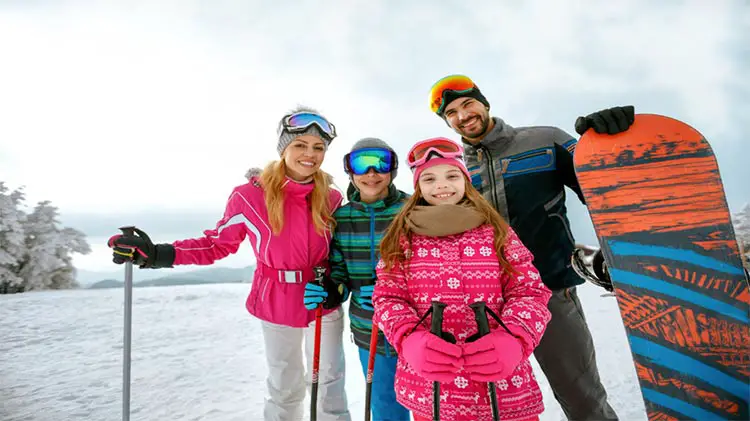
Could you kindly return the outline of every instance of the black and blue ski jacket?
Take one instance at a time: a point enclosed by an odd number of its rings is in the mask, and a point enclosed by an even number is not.
[[[556,290],[577,285],[585,282],[573,271],[570,260],[575,244],[567,216],[565,186],[569,187],[584,204],[585,202],[575,174],[572,157],[577,140],[560,128],[541,126],[515,128],[494,116],[494,128],[475,146],[464,139],[465,157],[472,183],[511,225],[525,245],[534,254],[534,264],[541,274],[543,281],[550,289]]]

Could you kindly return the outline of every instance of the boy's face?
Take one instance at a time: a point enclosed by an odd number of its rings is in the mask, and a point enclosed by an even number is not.
[[[378,173],[371,167],[366,174],[360,175],[353,175],[352,177],[355,185],[359,191],[361,200],[366,203],[372,203],[384,198],[387,196],[388,190],[391,180],[391,173]]]

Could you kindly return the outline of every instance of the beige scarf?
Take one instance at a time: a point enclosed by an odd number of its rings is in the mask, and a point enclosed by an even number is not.
[[[422,206],[416,206],[406,217],[405,221],[407,226],[414,232],[418,234],[434,237],[438,237],[459,234],[479,226],[486,222],[485,218],[481,213],[474,209],[463,205],[452,204],[450,205]]]

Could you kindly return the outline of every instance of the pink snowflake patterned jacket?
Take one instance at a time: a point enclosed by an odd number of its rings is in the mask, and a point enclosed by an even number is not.
[[[408,262],[385,271],[382,259],[377,266],[377,281],[373,298],[375,310],[374,319],[400,354],[402,342],[430,307],[433,299],[447,304],[444,313],[443,330],[452,333],[460,345],[478,330],[469,304],[476,301],[485,301],[488,307],[498,315],[514,336],[518,337],[523,345],[524,359],[512,374],[497,383],[497,393],[501,419],[507,421],[528,419],[544,412],[543,399],[528,358],[538,344],[551,317],[547,307],[551,292],[542,282],[539,273],[532,263],[534,257],[521,242],[513,230],[509,229],[504,256],[520,274],[513,276],[502,273],[493,244],[493,228],[489,225],[484,225],[461,234],[443,237],[430,237],[414,234],[410,248],[405,253]],[[441,383],[440,420],[492,420],[486,383],[470,381],[463,371],[459,371],[453,383]],[[398,401],[416,414],[432,419],[432,383],[418,375],[403,359],[399,357],[395,385]],[[490,316],[490,330],[503,329]],[[424,328],[429,329],[431,316],[423,320]],[[408,246],[402,237],[402,247]]]

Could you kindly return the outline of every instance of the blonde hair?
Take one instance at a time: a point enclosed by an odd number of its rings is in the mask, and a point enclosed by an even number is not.
[[[281,159],[270,163],[265,167],[260,176],[260,180],[264,189],[264,195],[269,221],[274,235],[278,235],[282,231],[284,223],[284,192],[283,187],[286,181],[287,169],[285,162]],[[332,229],[335,225],[329,196],[333,179],[331,175],[319,169],[312,176],[313,189],[310,195],[310,207],[312,214],[312,220],[316,231],[320,236],[328,229]]]
[[[403,264],[408,260],[404,251],[410,247],[413,233],[406,223],[406,216],[417,206],[425,203],[421,191],[417,183],[414,193],[404,205],[392,222],[380,243],[380,254],[387,270],[397,265]],[[505,244],[508,233],[508,224],[492,206],[472,185],[464,174],[465,186],[465,196],[459,203],[470,207],[481,213],[493,228],[494,234],[494,244],[498,260],[503,271],[509,274],[518,273],[504,257]],[[401,239],[406,239],[406,248],[401,247]]]

